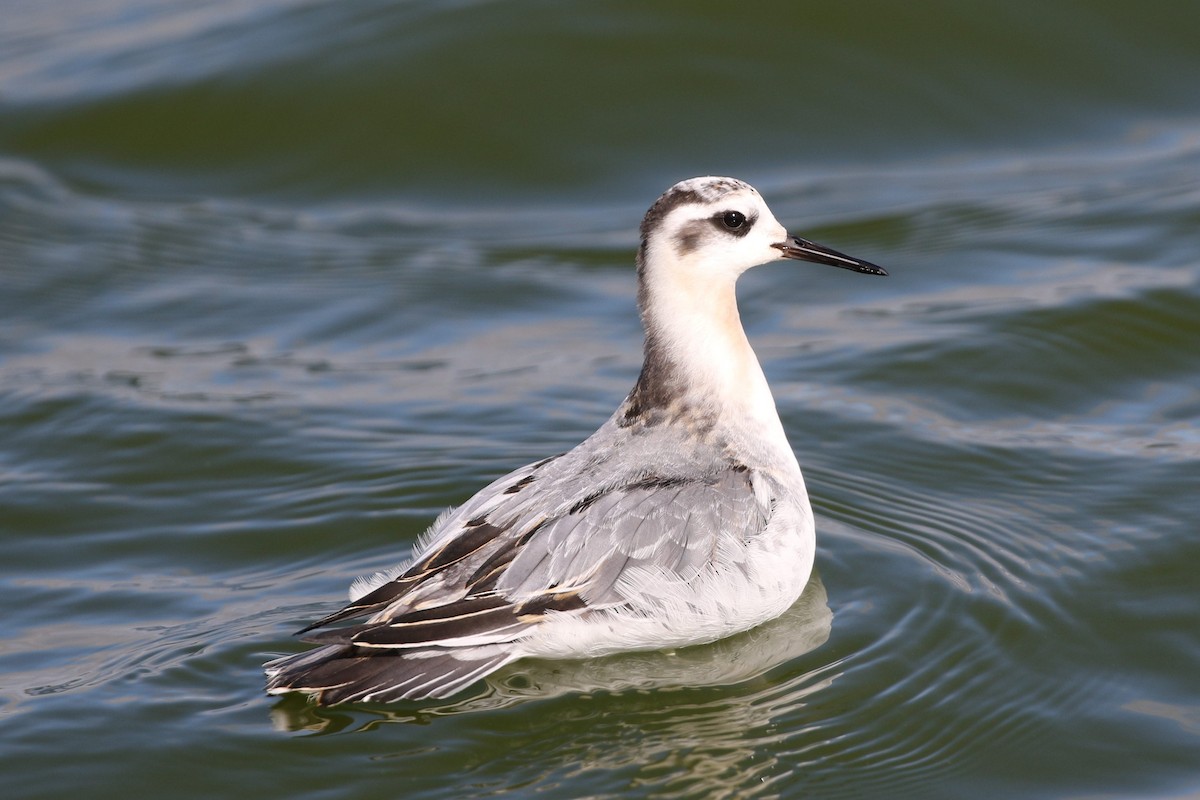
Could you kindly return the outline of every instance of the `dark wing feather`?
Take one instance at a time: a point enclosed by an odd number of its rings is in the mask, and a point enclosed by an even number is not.
[[[401,576],[382,585],[339,610],[299,630],[298,635],[337,622],[381,611],[431,575],[465,559],[496,539],[504,530],[483,520],[472,520],[465,526],[461,535],[449,541],[444,545],[427,553]]]

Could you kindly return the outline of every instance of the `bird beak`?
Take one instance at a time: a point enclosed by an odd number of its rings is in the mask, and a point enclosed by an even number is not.
[[[795,236],[789,236],[785,241],[770,245],[781,251],[784,258],[806,261],[832,266],[872,275],[887,276],[888,272],[883,268],[866,261],[851,257],[832,249]]]

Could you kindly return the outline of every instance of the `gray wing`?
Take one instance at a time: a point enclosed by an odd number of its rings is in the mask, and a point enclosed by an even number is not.
[[[712,565],[727,567],[740,563],[744,544],[763,530],[770,518],[771,500],[755,473],[738,465],[693,478],[647,476],[587,492],[577,489],[582,478],[552,474],[548,460],[514,472],[486,488],[435,527],[434,537],[404,574],[384,584],[339,611],[305,628],[302,634],[344,619],[373,615],[364,623],[307,634],[305,639],[327,646],[268,664],[269,690],[314,692],[323,702],[444,696],[516,657],[506,645],[523,637],[552,613],[577,615],[628,605],[648,593],[642,584],[655,580],[690,581]]]
[[[408,648],[431,642],[477,644],[511,640],[550,611],[580,612],[622,605],[630,599],[627,581],[638,575],[654,574],[669,580],[690,581],[711,564],[732,565],[741,560],[741,546],[763,530],[770,518],[770,493],[756,490],[756,473],[738,465],[696,478],[650,476],[586,493],[569,491],[557,477],[538,474],[543,463],[517,471],[490,486],[445,520],[417,560],[401,575],[305,629],[302,633],[345,619],[375,614],[363,625],[308,637],[313,640]]]
[[[586,496],[546,523],[515,552],[510,565],[496,581],[496,588],[505,595],[516,597],[534,596],[547,591],[575,591],[589,608],[620,606],[638,593],[630,582],[647,576],[689,582],[712,564],[731,566],[741,561],[741,546],[765,528],[771,507],[754,491],[754,474],[743,468],[730,468],[713,475],[691,479],[647,477],[637,482]]]

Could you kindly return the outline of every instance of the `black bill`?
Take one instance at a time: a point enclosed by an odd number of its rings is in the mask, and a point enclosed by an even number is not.
[[[782,251],[784,258],[800,260],[832,266],[872,275],[887,276],[888,272],[883,268],[869,262],[849,256],[832,249],[795,236],[790,236],[783,242],[771,245]]]

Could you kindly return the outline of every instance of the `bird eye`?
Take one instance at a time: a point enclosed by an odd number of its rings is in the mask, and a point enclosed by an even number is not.
[[[745,215],[737,211],[729,211],[724,213],[721,219],[724,226],[731,230],[737,230],[743,227],[746,223],[746,219]]]

